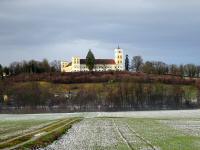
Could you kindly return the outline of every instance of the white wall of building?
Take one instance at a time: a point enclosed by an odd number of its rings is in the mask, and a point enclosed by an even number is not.
[[[95,65],[93,71],[109,71],[111,70],[118,71],[116,70],[120,71],[124,70],[124,59],[123,50],[119,48],[117,50],[116,48],[114,52],[115,54],[115,59],[114,57],[115,63],[116,64],[99,64]],[[61,72],[72,72],[89,71],[89,70],[86,65],[87,64],[80,64],[80,58],[78,57],[72,57],[72,62],[70,66],[67,64],[70,64],[66,61],[61,61]]]
[[[60,63],[61,67],[61,72],[66,72],[67,65],[70,64],[66,61],[61,61],[61,65]]]

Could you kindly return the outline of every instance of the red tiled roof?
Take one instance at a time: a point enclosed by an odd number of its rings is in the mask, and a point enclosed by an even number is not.
[[[115,64],[115,61],[112,59],[95,59],[95,64]],[[80,64],[86,64],[86,59],[80,59]]]

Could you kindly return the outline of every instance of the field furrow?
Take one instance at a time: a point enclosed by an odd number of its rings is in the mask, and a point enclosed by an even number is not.
[[[146,150],[157,150],[157,148],[156,148],[147,140],[137,133],[131,128],[130,127],[128,124],[129,123],[122,122],[118,119],[116,119],[117,123],[117,124],[119,131],[128,144],[131,149],[141,150],[145,149]]]
[[[118,133],[123,141],[125,142],[128,148],[128,149],[133,150],[134,150],[131,145],[129,141],[127,139],[119,128],[117,124],[116,126],[115,120],[114,122],[114,119],[112,120],[117,132],[118,132]]]

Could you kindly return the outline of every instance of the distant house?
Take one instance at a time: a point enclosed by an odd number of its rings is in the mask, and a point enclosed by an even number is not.
[[[95,65],[93,71],[108,71],[112,70],[115,71],[120,70],[118,71],[124,70],[123,54],[123,50],[122,49],[118,47],[119,48],[115,49],[115,59],[95,59]],[[72,61],[69,63],[66,61],[61,61],[61,72],[80,72],[89,71],[89,70],[86,65],[86,59],[81,59],[78,57],[72,57]]]
[[[3,95],[4,102],[8,101],[8,95]]]

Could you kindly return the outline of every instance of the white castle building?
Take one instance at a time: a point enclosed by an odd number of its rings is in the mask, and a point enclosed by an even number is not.
[[[118,48],[114,50],[115,56],[115,58],[113,59],[95,59],[95,65],[93,71],[120,71],[124,70],[124,64],[123,51],[118,45]],[[65,61],[61,61],[61,72],[74,72],[89,71],[89,70],[86,65],[86,59],[81,59],[78,57],[72,57],[72,61],[70,62]]]

